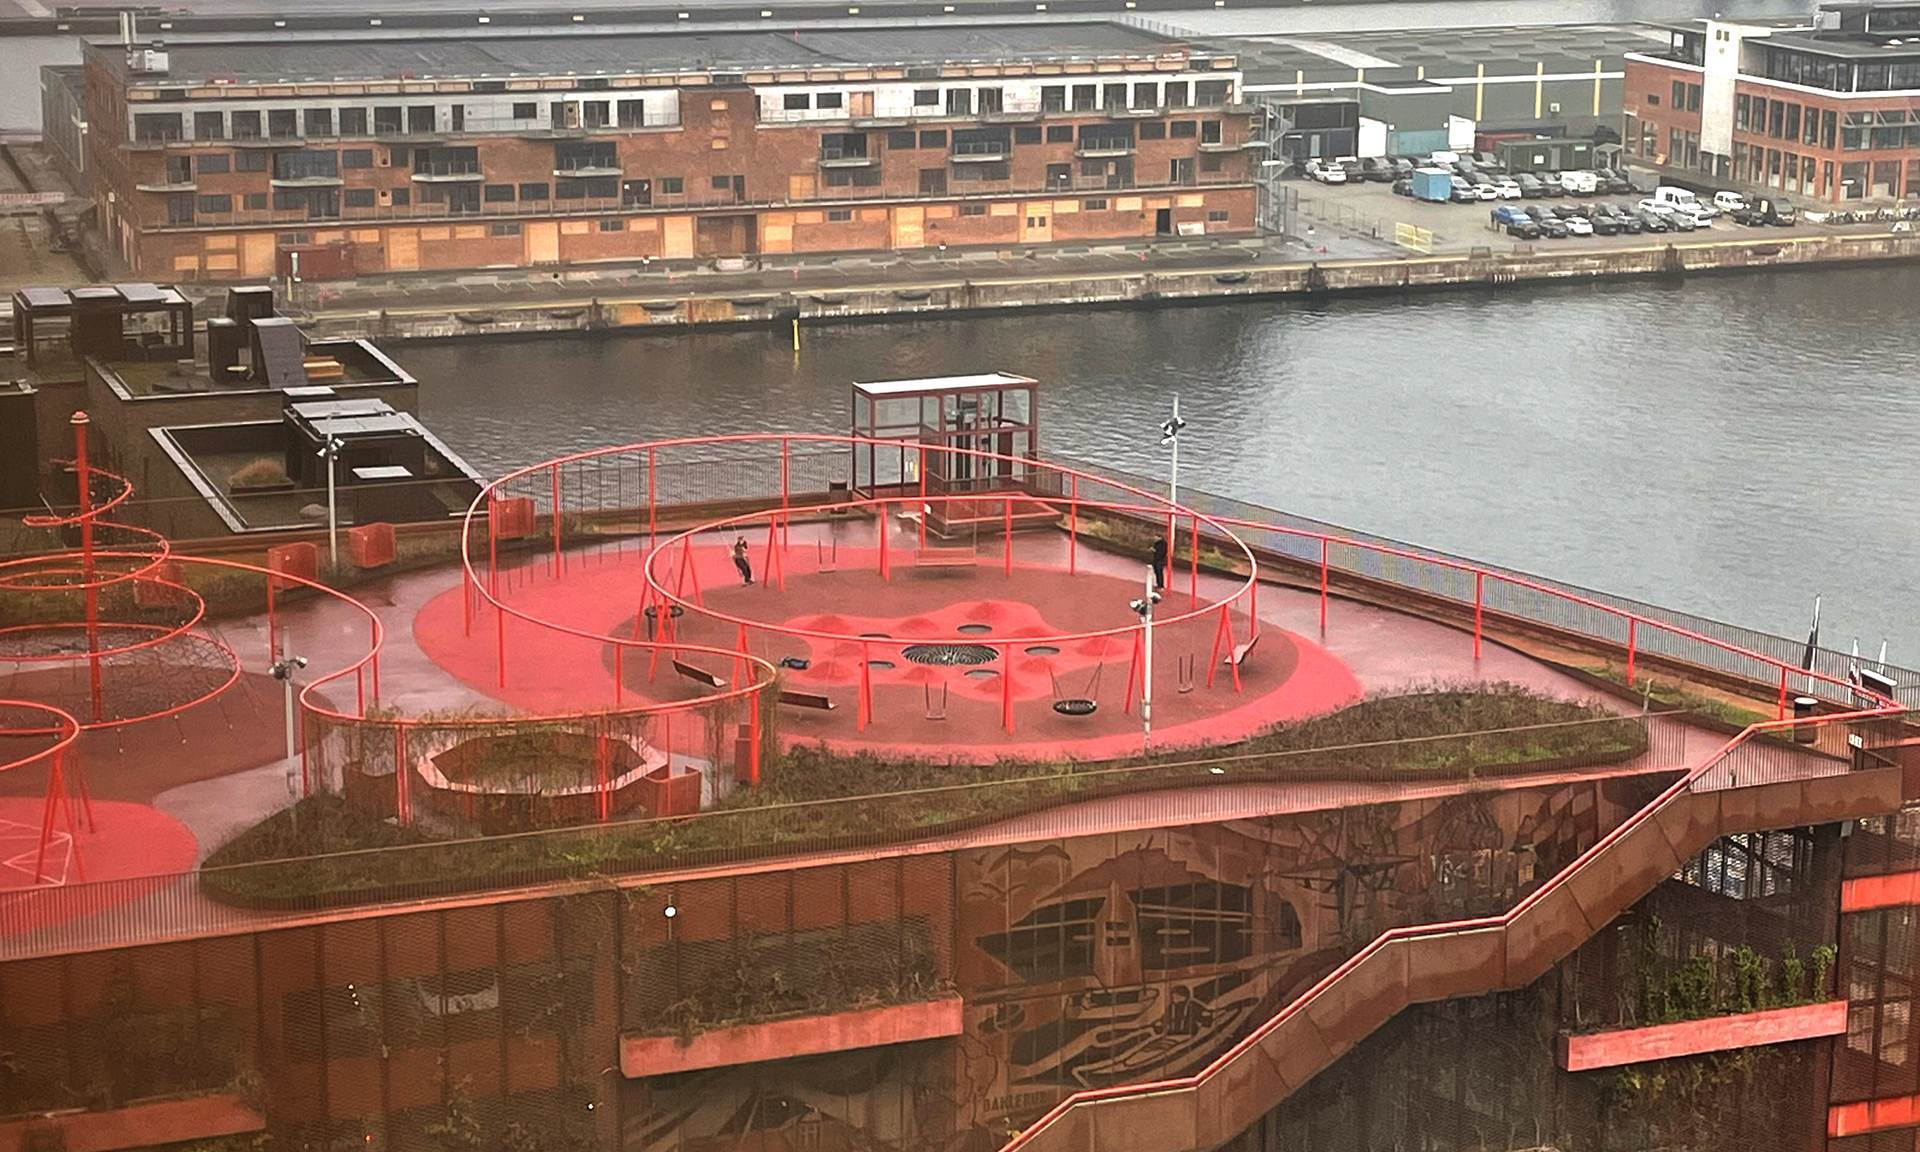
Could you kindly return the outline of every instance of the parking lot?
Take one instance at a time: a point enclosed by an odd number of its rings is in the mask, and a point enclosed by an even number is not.
[[[1390,184],[1369,182],[1329,186],[1305,179],[1289,182],[1299,196],[1299,230],[1314,229],[1309,238],[1325,232],[1372,239],[1382,251],[1408,251],[1395,241],[1397,223],[1429,230],[1434,254],[1459,254],[1473,248],[1490,248],[1497,252],[1538,250],[1542,245],[1626,248],[1752,235],[1783,236],[1823,234],[1836,230],[1830,225],[1802,224],[1791,227],[1747,228],[1721,217],[1693,232],[1519,240],[1491,226],[1490,211],[1500,204],[1548,205],[1609,203],[1630,208],[1648,193],[1617,194],[1522,201],[1515,200],[1433,203],[1392,194]]]

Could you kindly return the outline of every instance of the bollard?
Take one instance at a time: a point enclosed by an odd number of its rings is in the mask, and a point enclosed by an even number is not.
[[[1797,743],[1810,744],[1815,742],[1817,731],[1814,725],[1809,722],[1814,715],[1818,705],[1818,700],[1810,696],[1798,696],[1793,699],[1793,715],[1797,725],[1794,730],[1794,739]]]

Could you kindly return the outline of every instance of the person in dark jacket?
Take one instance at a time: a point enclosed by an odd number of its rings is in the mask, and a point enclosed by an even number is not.
[[[1150,561],[1153,571],[1154,591],[1164,591],[1169,552],[1168,540],[1163,536],[1156,538],[1152,547]]]
[[[751,586],[753,582],[752,568],[747,544],[744,537],[736,537],[731,552],[733,562],[743,581],[743,586]]]

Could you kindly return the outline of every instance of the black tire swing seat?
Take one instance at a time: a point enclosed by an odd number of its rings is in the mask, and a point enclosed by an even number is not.
[[[1059,681],[1050,662],[1048,669],[1054,692],[1053,709],[1057,714],[1068,717],[1081,718],[1094,715],[1098,709],[1097,697],[1105,665],[1101,661],[1096,666],[1083,696],[1069,697],[1062,694]]]

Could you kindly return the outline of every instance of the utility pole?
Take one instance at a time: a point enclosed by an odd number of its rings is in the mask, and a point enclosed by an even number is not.
[[[269,671],[271,676],[283,685],[286,770],[286,781],[290,804],[290,817],[297,832],[297,805],[300,798],[298,781],[296,729],[295,688],[294,676],[297,670],[308,665],[306,657],[288,654],[270,665]]]
[[[1131,601],[1129,606],[1142,620],[1143,635],[1141,709],[1143,732],[1143,749],[1150,743],[1152,726],[1153,642],[1153,607],[1161,598],[1161,593],[1155,589],[1155,574],[1152,564],[1144,565],[1143,597]]]
[[[318,454],[326,463],[328,536],[329,548],[329,566],[331,570],[339,570],[336,492],[336,462],[344,442],[330,433]]]

